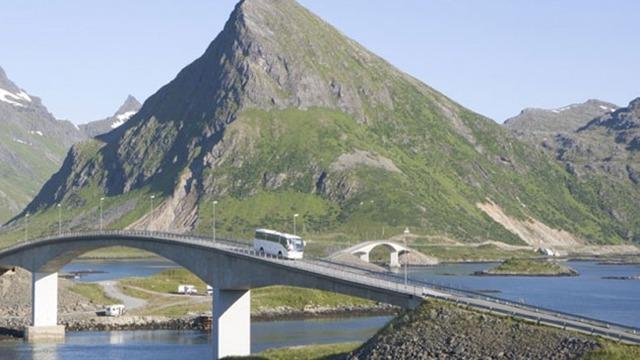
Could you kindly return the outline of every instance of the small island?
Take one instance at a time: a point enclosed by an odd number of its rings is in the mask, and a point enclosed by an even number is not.
[[[576,276],[579,274],[576,271],[568,267],[554,262],[529,260],[525,259],[508,259],[501,264],[494,268],[476,272],[474,275],[481,276]]]

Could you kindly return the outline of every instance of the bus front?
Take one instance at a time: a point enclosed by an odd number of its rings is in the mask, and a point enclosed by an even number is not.
[[[287,257],[291,259],[302,259],[304,251],[304,242],[302,238],[298,236],[289,236],[288,239]]]

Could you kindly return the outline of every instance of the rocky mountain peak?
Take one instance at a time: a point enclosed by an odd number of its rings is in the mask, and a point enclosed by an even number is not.
[[[572,132],[587,124],[592,120],[601,116],[611,113],[616,110],[619,106],[597,99],[590,99],[582,103],[568,105],[553,109],[546,109],[532,108],[524,109],[519,115],[505,121],[504,125],[517,135],[527,135],[533,133],[563,133]]]
[[[134,96],[130,95],[128,95],[124,102],[118,109],[114,115],[118,115],[133,111],[134,112],[135,112],[139,111],[142,106],[142,105]]]
[[[597,118],[578,130],[579,131],[587,131],[599,127],[603,127],[613,131],[625,131],[640,128],[640,98],[636,98],[630,102],[628,106]],[[619,135],[617,139],[621,140],[621,135]]]

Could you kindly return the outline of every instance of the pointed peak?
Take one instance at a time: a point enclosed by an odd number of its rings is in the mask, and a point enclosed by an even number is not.
[[[128,95],[124,102],[119,108],[114,115],[118,115],[126,113],[135,112],[139,111],[142,105],[140,103],[134,96],[130,95]]]

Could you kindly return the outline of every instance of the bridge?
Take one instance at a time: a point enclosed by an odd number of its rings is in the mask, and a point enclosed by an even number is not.
[[[340,253],[348,253],[359,257],[363,261],[369,263],[370,261],[370,254],[373,249],[382,246],[388,248],[390,251],[390,256],[389,267],[394,268],[399,268],[401,265],[399,261],[399,255],[403,253],[408,253],[412,251],[408,248],[395,242],[384,240],[374,240],[361,243],[344,250],[340,251]]]
[[[20,243],[0,251],[0,267],[22,267],[32,272],[32,325],[25,329],[25,336],[29,341],[64,336],[64,327],[57,325],[57,272],[66,264],[86,252],[104,247],[123,246],[142,249],[166,258],[184,267],[214,287],[212,333],[214,359],[230,356],[250,355],[250,289],[274,285],[283,285],[319,289],[368,299],[410,309],[415,307],[425,298],[433,298],[490,313],[518,318],[526,321],[568,329],[587,334],[595,334],[631,344],[640,344],[640,329],[508,301],[476,293],[425,282],[407,281],[393,275],[369,271],[320,259],[311,259],[292,261],[259,254],[246,244],[227,241],[214,241],[210,238],[142,231],[107,231],[67,234]]]

